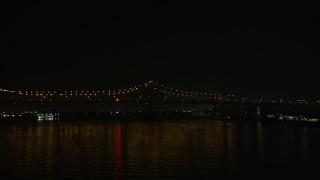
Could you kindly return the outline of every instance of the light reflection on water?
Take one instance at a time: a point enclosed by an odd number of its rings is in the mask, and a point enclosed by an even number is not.
[[[0,164],[1,178],[29,178],[33,177],[44,178],[111,178],[115,179],[132,178],[216,178],[221,179],[255,177],[295,177],[299,175],[304,177],[319,176],[313,169],[312,163],[318,162],[320,146],[318,139],[320,134],[319,127],[308,125],[300,125],[252,122],[229,122],[205,120],[180,120],[152,121],[143,120],[131,122],[114,121],[68,122],[59,121],[55,122],[27,123],[12,123],[0,125]]]

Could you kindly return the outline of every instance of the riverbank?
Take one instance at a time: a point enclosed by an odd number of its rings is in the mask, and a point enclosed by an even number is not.
[[[248,116],[243,115],[241,116],[232,116],[232,114],[225,116],[216,116],[212,114],[208,113],[198,113],[187,111],[155,111],[151,113],[147,113],[142,111],[118,112],[120,111],[96,112],[49,112],[43,113],[35,111],[29,111],[21,113],[5,112],[0,113],[0,122],[34,122],[67,121],[86,121],[101,120],[105,120],[109,121],[114,120],[131,121],[144,119],[145,120],[157,120],[180,119],[195,119],[193,120],[202,119],[217,120],[235,122],[271,122],[284,123],[307,124],[320,124],[319,119],[313,118],[306,118],[302,117],[298,118],[291,116],[286,115],[282,116],[266,116],[262,117]]]

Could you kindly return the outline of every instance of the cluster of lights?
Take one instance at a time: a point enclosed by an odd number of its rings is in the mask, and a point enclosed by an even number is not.
[[[32,114],[36,114],[39,112],[35,111],[24,111],[26,112],[21,112],[17,113],[13,112],[2,112],[0,113],[0,117],[5,117],[3,118],[10,117],[16,117],[27,116]]]
[[[58,120],[60,115],[59,113],[41,113],[37,114],[37,120],[40,121],[49,121]]]
[[[12,90],[10,90],[4,89],[0,88],[0,92],[14,93],[16,92]]]
[[[317,122],[320,120],[319,118],[314,118],[313,116],[313,118],[295,115],[291,115],[275,114],[270,114],[265,116],[267,117],[265,118],[278,118],[280,120],[285,120],[298,121],[302,121]]]
[[[309,103],[305,100],[298,100],[296,101],[300,104],[307,104]]]

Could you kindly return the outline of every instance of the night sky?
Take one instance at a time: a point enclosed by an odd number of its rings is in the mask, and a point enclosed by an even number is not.
[[[318,12],[316,4],[296,3],[285,3],[239,2],[212,3],[198,0],[183,0],[107,1],[103,2],[90,0],[79,0],[72,3],[68,1],[18,1],[0,2],[1,21],[0,42],[1,47],[0,86],[4,88],[15,89],[118,89],[152,80],[177,88],[189,90],[210,91],[222,93],[232,93],[240,96],[304,98],[320,99],[320,81],[318,61],[319,57],[319,41]]]

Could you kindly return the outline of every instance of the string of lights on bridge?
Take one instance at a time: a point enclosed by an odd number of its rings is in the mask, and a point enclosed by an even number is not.
[[[116,90],[102,91],[90,91],[86,90],[66,91],[20,91],[4,89],[0,88],[0,92],[4,92],[16,95],[25,96],[38,96],[44,98],[46,98],[56,96],[68,97],[77,96],[93,97],[96,96],[108,96],[116,98],[118,96],[125,95],[130,93],[135,92],[147,87],[152,89],[156,92],[162,93],[166,97],[172,96],[184,98],[192,98],[196,99],[200,97],[204,98],[205,97],[209,98],[222,100],[226,98],[220,94],[209,93],[203,92],[199,92],[187,91],[171,88],[168,87],[157,83],[158,82],[150,81],[143,84],[136,85],[129,88]],[[229,97],[230,98],[235,96],[233,95],[228,95],[225,97]]]
[[[161,84],[159,84],[156,82],[150,81],[151,85],[153,84],[155,85],[153,88],[154,90],[162,93],[166,95],[167,96],[171,96],[171,95],[175,96],[179,96],[183,98],[190,98],[197,99],[201,97],[204,97],[213,100],[224,100],[228,101],[233,98],[234,98],[234,95],[229,95],[229,94],[224,96],[221,94],[212,93],[202,92],[187,91],[178,89],[171,88]]]
[[[17,91],[5,89],[0,88],[0,92],[14,93],[18,93],[19,95],[30,96],[36,95],[37,96],[53,96],[57,95],[64,96],[87,96],[87,95],[92,96],[100,94],[111,95],[118,95],[136,91],[143,86],[142,85],[138,85],[127,89],[120,90],[106,91],[97,91],[79,90],[71,91],[73,90],[67,91],[31,91]]]
[[[13,93],[17,93],[20,95],[24,95],[28,96],[28,95],[50,96],[57,95],[57,94],[62,96],[67,95],[71,96],[74,95],[81,95],[79,96],[86,95],[95,95],[99,94],[114,95],[119,95],[128,93],[133,92],[138,90],[142,87],[148,86],[154,81],[151,81],[144,84],[136,85],[132,87],[125,89],[116,90],[110,91],[93,91],[84,90],[70,91],[19,91],[4,89],[0,88],[1,93],[2,92]],[[180,93],[183,93],[183,91],[175,90],[172,91],[176,92],[178,96],[180,91]],[[168,89],[170,88],[166,87],[164,88]],[[201,94],[203,93],[198,93]]]
[[[41,98],[41,101],[47,99],[51,100],[52,98],[59,97],[67,98],[74,97],[85,97],[90,100],[95,97],[99,97],[118,98],[121,96],[125,96],[138,91],[148,88],[152,89],[155,92],[161,93],[164,97],[164,100],[168,99],[171,97],[178,97],[184,99],[198,100],[221,101],[234,101],[247,102],[249,98],[241,98],[237,99],[234,95],[226,94],[228,95],[223,95],[219,93],[197,92],[193,91],[189,91],[178,89],[172,88],[159,83],[152,81],[150,81],[143,84],[132,86],[128,88],[116,90],[94,90],[90,91],[86,90],[54,91],[41,91],[35,90],[31,91],[12,90],[0,88],[0,92],[8,93],[15,96],[24,97],[37,97]],[[297,100],[294,102],[301,104],[306,104],[309,103],[305,100]],[[258,100],[254,100],[254,102],[264,102],[260,99]],[[315,102],[320,104],[320,100]],[[271,102],[275,103],[278,101],[273,101]]]

